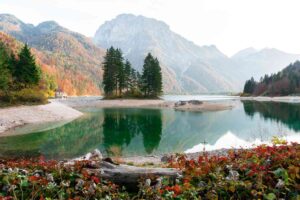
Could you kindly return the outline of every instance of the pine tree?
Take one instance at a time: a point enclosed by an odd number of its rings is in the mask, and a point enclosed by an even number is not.
[[[138,73],[135,69],[131,68],[130,77],[130,89],[132,93],[136,92],[139,86],[138,85],[138,80],[137,75]]]
[[[115,63],[117,71],[117,85],[119,93],[120,97],[121,96],[124,89],[126,85],[125,80],[125,74],[124,65],[123,61],[124,59],[122,55],[122,51],[120,49],[116,49],[115,54]],[[116,93],[117,95],[117,92]]]
[[[254,79],[253,76],[251,79],[246,81],[244,88],[244,91],[242,91],[246,94],[253,94],[256,86],[257,84]]]
[[[162,92],[162,78],[161,69],[159,63],[160,62],[149,53],[146,57],[144,61],[142,79],[142,85],[141,89],[144,94],[144,96],[148,96],[155,97],[159,96]]]
[[[9,56],[5,47],[1,42],[0,44],[0,91],[3,91],[5,94],[8,90],[10,85],[11,80],[11,76],[9,62]]]
[[[131,63],[127,60],[126,59],[124,70],[124,79],[126,91],[128,92],[131,87],[131,74],[132,70]]]
[[[13,71],[13,75],[18,83],[20,87],[26,87],[38,84],[41,78],[41,72],[40,68],[36,65],[34,56],[31,54],[30,49],[27,45],[26,43],[25,45],[21,50],[18,56],[20,58],[19,59],[16,64],[16,68]]]
[[[159,62],[157,58],[155,58],[153,62],[152,71],[153,69],[153,95],[155,96],[159,96],[162,92],[162,77],[161,68],[159,64]]]
[[[142,76],[142,85],[141,90],[144,94],[144,96],[148,96],[150,95],[151,75],[151,70],[152,62],[153,58],[151,54],[149,53],[146,57],[144,61]]]
[[[115,91],[117,87],[116,81],[116,68],[114,64],[115,56],[115,50],[112,46],[110,49],[108,49],[104,58],[103,69],[104,70],[103,79],[104,91],[106,95],[112,95],[114,91]]]

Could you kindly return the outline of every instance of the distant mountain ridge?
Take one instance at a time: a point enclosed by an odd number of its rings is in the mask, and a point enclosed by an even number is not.
[[[290,54],[274,49],[269,49],[257,50],[250,48],[241,51],[231,57],[225,56],[215,45],[205,46],[199,46],[177,34],[171,31],[168,25],[161,21],[141,16],[137,16],[130,14],[122,14],[100,26],[93,39],[67,29],[61,26],[56,21],[49,21],[43,22],[35,26],[31,24],[26,24],[14,16],[9,14],[0,14],[0,30],[33,47],[39,52],[40,60],[48,66],[50,66],[49,71],[54,74],[60,87],[71,95],[101,95],[102,68],[102,63],[105,53],[105,49],[111,46],[122,48],[125,57],[128,58],[136,69],[141,70],[145,55],[150,52],[159,59],[162,67],[165,93],[178,93],[176,94],[192,93],[196,94],[203,93],[233,92],[241,91],[245,81],[252,76],[258,78],[267,73],[276,72],[283,69],[287,65],[300,59],[300,55],[296,54]]]
[[[251,76],[258,80],[262,76],[266,74],[275,73],[281,70],[286,66],[296,61],[296,60],[300,60],[300,54],[290,54],[279,50],[274,48],[265,48],[261,50],[256,50],[252,48],[249,48],[242,50],[237,53],[230,58],[239,66],[239,70],[241,74],[241,77],[249,79]]]
[[[98,47],[96,47],[90,39],[78,33],[73,32],[61,26],[57,23],[53,21],[49,21],[43,22],[36,26],[30,24],[26,24],[12,15],[6,14],[2,14],[0,17],[0,30],[33,47],[39,51],[41,51],[43,55],[40,59],[49,66],[55,66],[52,70],[57,79],[58,85],[70,95],[92,95],[101,94],[100,83],[102,79],[102,69],[101,69],[103,58],[105,51]]]
[[[283,68],[290,63],[300,58],[300,55],[291,54],[285,53],[275,49],[264,49],[260,51],[250,48],[241,51],[231,57],[225,55],[213,45],[207,46],[199,46],[177,34],[171,31],[168,25],[164,22],[142,16],[137,16],[130,14],[122,14],[111,20],[106,22],[99,27],[94,37],[94,41],[97,46],[107,48],[111,46],[119,47],[123,50],[125,57],[129,59],[137,69],[141,69],[143,56],[144,57],[148,51],[158,57],[163,67],[164,85],[165,91],[177,93],[183,92],[194,93],[237,91],[241,90],[244,83],[251,76],[258,77],[262,76],[266,73],[275,72]]]
[[[231,70],[231,61],[214,46],[206,46],[200,47],[171,31],[168,25],[163,22],[154,19],[128,14],[122,14],[114,19],[103,24],[97,31],[93,40],[98,46],[106,48],[114,46],[122,49],[125,57],[129,59],[138,70],[142,68],[143,59],[149,51],[156,56],[163,66],[164,86],[165,91],[177,93],[184,92],[196,93],[209,91],[216,92],[237,90],[234,78],[225,73],[220,73],[220,71]],[[222,66],[215,65],[220,59],[222,62]],[[169,87],[171,84],[173,87]]]

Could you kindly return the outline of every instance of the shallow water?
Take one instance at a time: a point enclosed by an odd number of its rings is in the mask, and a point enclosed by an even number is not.
[[[4,137],[0,137],[0,156],[5,157],[34,156],[44,155],[47,158],[61,159],[77,157],[97,148],[101,150],[104,154],[122,156],[148,155],[175,152],[193,152],[200,151],[204,149],[209,150],[242,146],[247,147],[253,144],[257,144],[269,142],[273,136],[285,137],[288,140],[300,142],[300,104],[277,103],[267,102],[254,102],[248,101],[242,102],[236,101],[237,106],[233,109],[229,110],[214,112],[189,112],[175,111],[171,109],[112,108],[98,109],[83,109],[86,114],[82,117],[66,124],[62,123],[49,129],[47,124],[38,127],[39,131],[23,135]],[[16,130],[19,134],[29,129],[25,127]],[[218,100],[224,100],[224,98],[218,98]]]

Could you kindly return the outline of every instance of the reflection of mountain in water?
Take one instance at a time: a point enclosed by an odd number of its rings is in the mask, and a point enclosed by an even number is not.
[[[115,152],[117,147],[121,151],[124,146],[128,146],[133,138],[141,134],[143,137],[143,142],[145,150],[150,155],[158,146],[161,138],[162,130],[162,126],[161,111],[157,110],[147,109],[148,110],[140,109],[103,109],[104,120],[103,127],[104,143],[104,147],[108,154],[112,154],[121,153],[121,152]]]
[[[298,104],[289,103],[269,102],[247,101],[242,101],[244,106],[244,110],[246,114],[252,117],[253,117],[255,113],[259,113],[259,115],[263,117],[266,121],[268,119],[275,120],[276,122],[280,122],[286,125],[291,129],[295,131],[300,131],[300,105]]]
[[[99,109],[86,109],[87,114],[81,118],[54,129],[29,134],[10,137],[0,137],[0,156],[37,156],[42,154],[47,158],[55,158],[60,159],[80,156],[96,148],[100,149],[103,154],[128,156],[154,154],[160,154],[174,152],[182,152],[196,146],[205,141],[207,145],[216,146],[220,142],[224,142],[224,135],[229,132],[241,140],[251,142],[257,139],[264,141],[270,140],[274,135],[281,136],[278,134],[296,134],[290,130],[300,131],[300,106],[294,104],[290,104],[258,102],[245,102],[239,103],[231,110],[215,112],[182,112],[171,109],[143,109],[139,108],[133,109],[121,108]]]

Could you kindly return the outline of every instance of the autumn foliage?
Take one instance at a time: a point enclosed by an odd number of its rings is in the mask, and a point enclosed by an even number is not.
[[[299,199],[300,163],[300,145],[295,143],[288,145],[283,141],[279,140],[274,141],[274,146],[268,146],[263,145],[252,149],[244,149],[228,151],[227,155],[209,154],[206,152],[202,153],[197,159],[188,159],[186,155],[178,155],[171,158],[167,167],[174,167],[182,170],[183,175],[175,181],[164,177],[160,177],[160,184],[151,185],[151,180],[158,180],[157,177],[152,177],[148,182],[142,179],[138,191],[133,192],[101,179],[101,176],[89,173],[84,169],[92,161],[79,161],[72,165],[67,165],[63,162],[53,161],[47,161],[42,157],[35,159],[0,160],[0,199],[73,199],[184,199],[264,199],[268,200],[283,199]]]
[[[81,49],[79,49],[68,47],[77,53],[71,52],[68,57],[62,53],[52,53],[48,51],[41,51],[31,47],[31,50],[36,59],[37,64],[40,66],[44,74],[53,78],[59,88],[60,88],[69,95],[79,96],[80,95],[97,95],[101,94],[101,91],[99,83],[101,79],[103,73],[101,67],[101,62],[100,55],[98,61],[94,58],[88,60],[91,56],[86,55]],[[11,49],[16,56],[23,45],[22,43],[10,36],[0,31],[0,42],[4,43],[7,48]],[[60,40],[52,44],[57,46],[62,45],[60,39],[54,38],[52,40]],[[83,64],[85,67],[84,73],[81,69]],[[76,55],[78,54],[82,55],[82,59]],[[101,52],[97,52],[97,54],[101,55]]]

